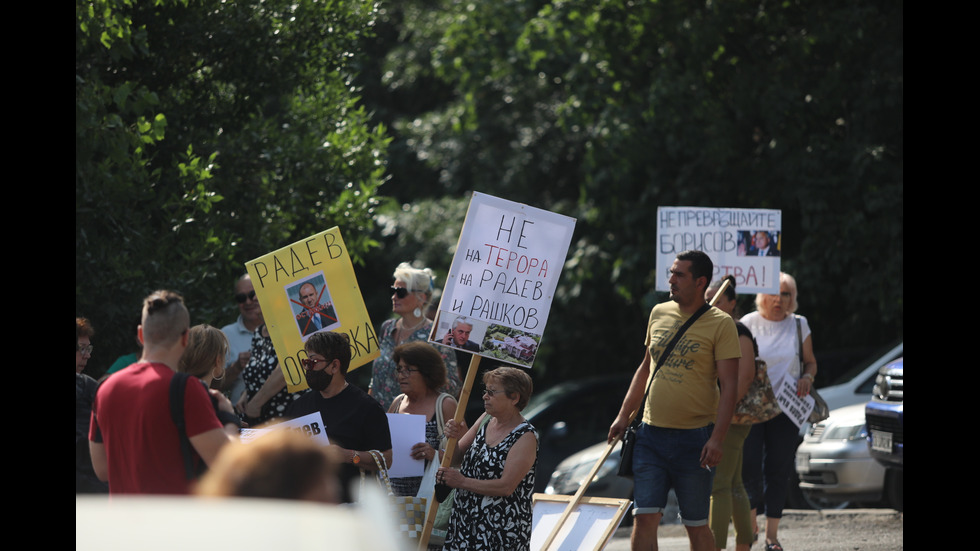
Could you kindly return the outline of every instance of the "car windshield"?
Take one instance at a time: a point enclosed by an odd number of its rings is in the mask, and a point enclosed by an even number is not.
[[[846,383],[858,376],[873,363],[881,359],[883,355],[888,355],[884,363],[888,363],[902,356],[903,354],[903,339],[898,340],[878,350],[856,366],[843,374],[831,383],[831,385],[837,385]]]
[[[542,409],[554,401],[554,397],[562,394],[568,391],[569,387],[566,385],[559,384],[548,389],[541,393],[532,395],[522,413],[525,418],[534,417],[538,412],[538,410]]]

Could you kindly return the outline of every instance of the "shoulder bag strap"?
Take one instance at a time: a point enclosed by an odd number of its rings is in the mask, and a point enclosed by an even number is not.
[[[186,434],[186,429],[184,415],[184,398],[186,390],[186,382],[189,377],[188,373],[178,372],[172,377],[169,388],[169,402],[171,417],[177,428],[178,436],[180,441],[181,453],[184,460],[185,474],[188,480],[194,479],[195,471],[193,465],[193,461],[190,446],[190,442]]]
[[[802,377],[804,370],[803,343],[801,324],[800,316],[794,314],[796,325],[798,339],[799,351],[799,363],[798,361],[799,368],[798,379]]]
[[[683,334],[701,315],[711,308],[711,304],[705,303],[682,325],[672,339],[665,348],[659,359],[658,359],[650,378],[645,392],[643,400],[635,418],[642,418],[642,411],[645,406],[650,389],[654,378],[661,365],[669,356]]]
[[[443,407],[443,403],[448,394],[441,392],[437,399],[435,407],[435,417],[437,425],[438,434],[441,440],[444,438],[444,417],[442,409]]]

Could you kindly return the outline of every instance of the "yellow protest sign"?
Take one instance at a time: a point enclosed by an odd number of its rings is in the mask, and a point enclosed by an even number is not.
[[[326,330],[345,333],[350,337],[352,358],[349,370],[353,370],[379,357],[379,343],[358,286],[351,261],[339,229],[334,227],[246,263],[266,323],[290,392],[295,392],[307,388],[300,361],[307,357],[303,344],[313,333]]]

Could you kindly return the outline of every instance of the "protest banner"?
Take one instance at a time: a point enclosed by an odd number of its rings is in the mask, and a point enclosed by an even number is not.
[[[657,268],[656,291],[669,291],[669,270],[677,254],[687,250],[699,250],[708,254],[714,264],[714,281],[731,274],[735,277],[736,288],[739,293],[761,293],[778,294],[781,251],[782,247],[781,214],[780,210],[760,209],[686,207],[659,207],[657,213]]]
[[[537,352],[574,229],[575,219],[474,191],[467,213],[430,337],[430,341],[521,366],[531,367]],[[466,338],[452,339],[453,328],[462,325],[468,329]]]
[[[290,392],[296,392],[307,388],[300,361],[307,358],[303,343],[315,332],[328,330],[347,334],[350,339],[352,355],[349,372],[379,357],[379,343],[356,280],[351,260],[338,228],[334,227],[246,263],[267,326]]]

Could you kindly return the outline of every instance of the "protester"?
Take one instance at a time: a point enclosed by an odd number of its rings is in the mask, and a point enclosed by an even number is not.
[[[795,387],[799,397],[807,396],[810,392],[817,369],[810,329],[806,317],[795,315],[797,308],[797,287],[795,279],[787,273],[780,273],[780,295],[758,294],[756,298],[757,311],[743,316],[742,321],[751,331],[758,343],[759,357],[766,362],[770,379],[775,389],[784,378]],[[744,445],[743,478],[753,510],[753,520],[756,513],[764,513],[766,517],[766,551],[783,551],[778,539],[778,528],[790,483],[796,477],[794,460],[796,449],[800,443],[799,428],[786,414],[782,413],[769,421],[753,425]]]
[[[189,315],[180,295],[172,291],[160,290],[153,293],[144,300],[142,319],[138,334],[143,346],[142,358],[139,362],[109,377],[99,388],[93,408],[89,444],[94,470],[100,480],[109,482],[110,493],[188,494],[190,487],[180,443],[181,437],[172,417],[170,408],[171,382],[188,341]],[[196,379],[188,378],[185,387],[176,391],[183,393],[185,432],[190,444],[194,463],[212,464],[222,446],[230,441],[215,413],[208,392]]]
[[[206,388],[211,388],[212,382],[216,380],[220,381],[226,376],[225,361],[229,347],[227,339],[222,331],[209,325],[203,324],[192,327],[189,331],[188,345],[178,364],[178,371],[188,374],[201,380]],[[241,424],[240,419],[235,413],[230,400],[223,394],[216,390],[211,392],[211,400],[217,416],[224,426],[229,435],[238,436]]]
[[[749,501],[742,481],[742,464],[743,444],[752,426],[732,423],[724,439],[722,458],[716,469],[711,495],[709,522],[715,541],[715,548],[719,550],[727,547],[729,522],[733,521],[736,537],[736,551],[748,551],[754,540]],[[736,320],[741,356],[738,363],[736,403],[745,396],[755,376],[755,359],[758,354],[757,347],[750,331],[740,322]],[[708,302],[714,298],[723,282],[727,280],[729,284],[723,293],[717,297],[714,305],[720,310],[735,318],[736,294],[736,282],[733,276],[729,275],[711,284],[706,291],[705,298]]]
[[[358,479],[360,470],[377,471],[378,467],[369,452],[374,449],[380,452],[388,468],[392,465],[392,451],[391,438],[386,414],[379,404],[358,387],[347,382],[346,377],[351,358],[350,340],[346,334],[329,331],[323,331],[312,334],[305,344],[305,351],[308,356],[304,361],[304,373],[311,392],[305,393],[290,405],[286,413],[288,418],[297,418],[316,412],[320,412],[329,441],[345,462],[340,466],[341,502],[353,502],[351,483]]]
[[[394,272],[394,282],[391,288],[392,296],[392,311],[399,316],[383,322],[379,336],[380,357],[373,361],[372,376],[369,392],[387,411],[392,401],[400,392],[393,355],[394,348],[403,343],[413,341],[427,342],[433,322],[423,315],[434,288],[433,280],[434,276],[430,269],[417,269],[406,263],[401,263]],[[450,348],[438,347],[447,368],[447,384],[442,390],[457,398],[462,385],[455,355]]]
[[[82,317],[76,317],[76,493],[104,493],[108,491],[108,487],[106,483],[98,479],[93,469],[88,443],[88,436],[90,425],[92,406],[96,396],[97,383],[93,378],[82,373],[92,352],[91,338],[94,334],[94,330],[90,321]]]
[[[502,367],[485,374],[483,400],[486,412],[464,435],[465,426],[450,419],[446,426],[446,436],[459,439],[453,458],[454,466],[462,461],[460,469],[440,467],[436,481],[457,490],[446,538],[445,550],[526,550],[530,548],[532,516],[532,501],[539,442],[536,429],[520,414],[531,396],[533,385],[531,379],[522,369],[511,367]]]
[[[252,342],[259,326],[264,323],[263,314],[249,275],[245,273],[235,282],[234,291],[234,298],[238,306],[239,315],[236,321],[221,328],[229,343],[229,349],[225,364],[226,370],[225,378],[218,382],[218,388],[227,395],[233,404],[238,402],[245,391],[245,383],[241,373],[248,364],[250,358]]]
[[[458,403],[453,397],[438,390],[446,384],[446,369],[441,354],[432,346],[424,342],[414,341],[400,345],[394,349],[393,358],[397,366],[396,370],[400,387],[403,393],[396,397],[388,411],[390,413],[424,415],[426,419],[425,430],[425,441],[414,444],[410,451],[410,459],[424,459],[426,466],[433,460],[438,462],[441,457],[437,451],[444,448],[440,434],[444,431],[445,420],[450,420],[454,415]],[[394,478],[390,480],[396,495],[405,496],[417,495],[422,479],[421,475],[416,477]],[[437,406],[442,408],[443,427],[438,426]],[[393,461],[401,461],[402,457],[395,457]]]
[[[242,416],[245,423],[249,426],[255,426],[284,416],[289,405],[301,396],[301,392],[293,393],[288,391],[284,375],[278,363],[278,358],[266,325],[262,324],[257,329],[253,338],[248,362],[241,375],[245,383],[245,391],[236,404],[236,409]]]
[[[335,455],[330,447],[321,446],[307,436],[287,430],[273,430],[247,443],[236,442],[227,446],[222,450],[214,464],[195,487],[195,494],[207,497],[232,497],[300,500],[327,503],[338,503],[340,493],[337,475],[337,466],[341,459]]]
[[[656,305],[651,312],[646,333],[644,358],[637,369],[620,411],[609,430],[608,442],[621,438],[635,412],[642,406],[643,414],[633,453],[635,510],[631,542],[633,549],[656,549],[658,529],[671,486],[674,490],[693,551],[713,550],[714,542],[708,523],[713,471],[722,458],[722,447],[735,406],[739,345],[734,322],[730,316],[714,308],[709,308],[690,326],[656,373],[652,373],[663,351],[682,325],[705,306],[705,291],[713,272],[713,262],[704,252],[686,251],[677,255],[670,270],[669,284],[671,301]],[[642,404],[648,381],[652,380],[646,403]]]

